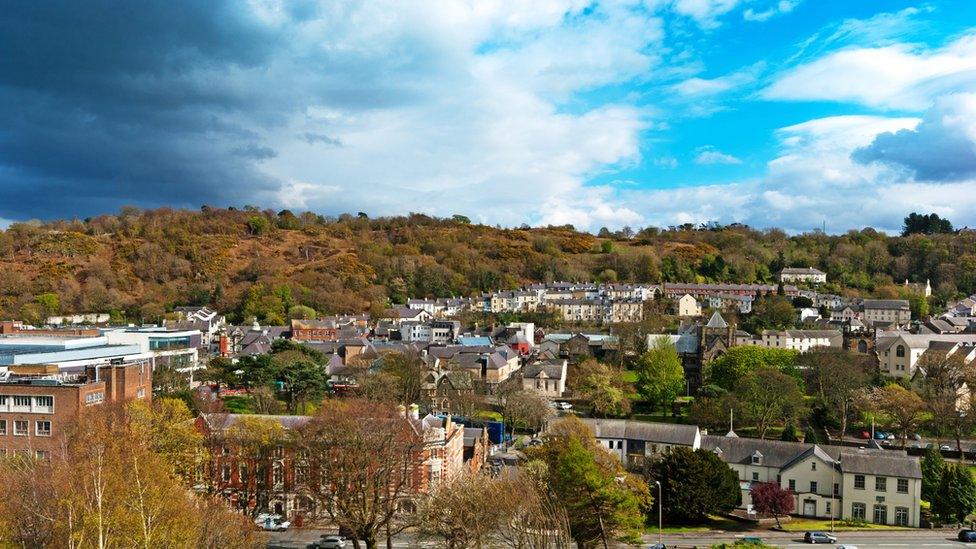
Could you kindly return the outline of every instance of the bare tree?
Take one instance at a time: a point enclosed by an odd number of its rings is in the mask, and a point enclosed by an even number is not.
[[[806,367],[804,371],[808,389],[824,407],[837,410],[840,422],[841,440],[846,436],[848,420],[852,412],[854,403],[859,391],[869,384],[874,366],[867,355],[829,348],[817,348],[801,355],[800,362]]]
[[[953,352],[948,354],[931,349],[921,354],[916,366],[923,375],[912,384],[918,390],[932,415],[931,424],[941,434],[949,434],[954,438],[958,450],[961,451],[961,440],[964,435],[971,431],[976,420],[973,416],[973,396],[969,388],[976,377],[976,365],[967,362],[960,353]]]
[[[394,406],[363,400],[350,399],[339,401],[326,401],[315,417],[299,431],[298,447],[307,461],[309,470],[304,487],[316,503],[316,510],[337,525],[350,529],[355,535],[354,546],[358,549],[360,540],[370,549],[376,548],[378,536],[392,526],[402,503],[423,479],[413,475],[422,458],[422,437],[415,421],[403,417]]]

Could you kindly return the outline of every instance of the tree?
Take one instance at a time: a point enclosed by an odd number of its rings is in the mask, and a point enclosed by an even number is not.
[[[950,464],[944,470],[940,480],[939,488],[931,502],[932,512],[944,520],[954,520],[958,523],[964,522],[969,514],[976,510],[976,483],[966,465]]]
[[[755,423],[759,437],[764,438],[771,425],[776,422],[795,420],[801,415],[803,408],[803,394],[798,382],[794,377],[770,368],[762,368],[743,377],[735,388],[741,400],[744,420]]]
[[[455,222],[466,225],[471,223],[471,221],[469,217],[464,215],[458,214],[456,214],[452,216],[452,218]]]
[[[882,423],[891,426],[901,434],[902,445],[918,423],[925,409],[925,403],[917,394],[894,383],[889,383],[887,386],[863,390],[859,397],[862,403],[862,407],[881,416]]]
[[[310,320],[316,318],[316,312],[313,308],[303,305],[294,305],[288,309],[288,319],[297,319]]]
[[[501,489],[500,483],[492,477],[484,474],[467,472],[436,487],[428,499],[424,500],[417,517],[420,533],[425,536],[437,538],[443,541],[443,546],[449,549],[458,549],[486,545],[502,520],[502,509],[493,503],[498,501]],[[492,501],[492,505],[485,504]]]
[[[289,409],[292,413],[304,412],[307,404],[311,402],[321,400],[325,395],[327,388],[327,377],[323,367],[308,360],[303,359],[292,362],[282,369],[280,375],[284,385],[284,391]]]
[[[424,442],[416,426],[410,419],[402,417],[394,406],[365,400],[348,399],[343,401],[327,400],[316,414],[299,432],[298,446],[307,461],[309,472],[301,484],[314,501],[317,512],[338,526],[347,528],[355,534],[354,547],[359,548],[359,541],[363,541],[368,549],[376,548],[378,535],[392,525],[398,510],[398,505],[410,492],[413,470]]]
[[[971,432],[974,424],[974,398],[968,387],[976,377],[976,365],[967,362],[960,353],[945,354],[944,352],[930,351],[921,354],[917,363],[918,370],[924,373],[924,377],[914,383],[931,414],[931,424],[940,435],[949,435],[955,439],[957,450],[962,451],[961,441],[963,436]]]
[[[953,233],[953,228],[952,224],[948,219],[944,219],[934,213],[926,215],[913,212],[904,218],[904,223],[902,232],[902,236],[907,236],[913,234],[926,234]]]
[[[529,428],[538,431],[553,414],[547,398],[538,391],[519,389],[509,393],[503,393],[504,402],[503,407],[503,417],[505,421],[511,428],[513,436],[517,427]]]
[[[553,424],[545,436],[545,444],[530,450],[530,457],[540,459],[548,470],[549,488],[566,509],[572,536],[580,547],[589,547],[601,542],[607,548],[611,539],[638,541],[643,531],[644,513],[652,501],[644,480],[624,472],[619,461],[597,445],[592,433],[581,421],[574,417],[567,417]]]
[[[828,414],[836,411],[839,419],[841,439],[846,435],[848,420],[859,392],[865,388],[871,380],[874,364],[869,356],[826,347],[819,347],[800,355],[799,360],[804,369],[807,391],[816,398],[818,405]]]
[[[605,254],[610,254],[613,250],[613,244],[612,240],[604,240],[601,244],[601,252]]]
[[[675,347],[667,337],[662,336],[656,339],[648,350],[637,359],[635,366],[637,373],[637,389],[642,397],[659,405],[663,413],[667,410],[684,388],[685,383],[683,367]]]
[[[922,475],[921,499],[930,502],[936,497],[941,481],[944,472],[946,468],[946,464],[937,445],[933,444],[926,451],[925,455],[920,464]]]
[[[788,515],[794,511],[794,497],[791,492],[780,487],[779,483],[769,482],[756,483],[751,486],[750,491],[753,507],[759,513],[773,516],[777,524],[777,528],[781,528],[779,517],[782,515]]]
[[[678,446],[661,459],[650,463],[647,473],[649,486],[655,481],[661,482],[663,500],[655,503],[664,506],[664,511],[670,521],[682,523],[697,523],[706,519],[709,514],[716,514],[730,510],[740,503],[741,495],[737,474],[720,458],[712,452],[703,449],[693,450]]]
[[[619,417],[629,413],[631,404],[628,395],[628,384],[624,380],[621,372],[607,365],[592,359],[588,359],[576,367],[577,373],[575,388],[580,397],[586,400],[591,404],[593,414],[598,417]]]
[[[749,374],[762,368],[774,369],[797,376],[796,365],[799,353],[793,350],[785,349],[768,348],[750,345],[732,347],[727,353],[707,363],[704,371],[708,383],[717,385],[727,390],[732,390],[740,380]]]
[[[187,487],[192,487],[195,483],[196,470],[206,461],[206,455],[203,437],[193,424],[193,415],[184,401],[174,398],[163,397],[154,399],[151,403],[139,399],[129,404],[128,413],[133,433],[169,464],[173,474]]]
[[[781,295],[765,296],[755,300],[751,315],[744,325],[745,329],[754,333],[758,333],[766,329],[776,329],[780,330],[794,328],[796,321],[796,312],[790,300]]]
[[[222,357],[214,357],[207,363],[207,367],[201,374],[201,378],[205,380],[216,384],[217,393],[220,391],[221,386],[237,386],[241,381],[240,377],[237,373],[239,367],[229,359]]]

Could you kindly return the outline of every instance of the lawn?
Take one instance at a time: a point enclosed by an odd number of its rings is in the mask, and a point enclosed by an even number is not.
[[[234,395],[232,396],[227,396],[222,398],[224,405],[228,412],[232,413],[245,414],[253,413],[253,401],[251,397],[239,395]]]
[[[818,531],[830,531],[830,520],[795,518],[782,523],[782,531],[793,532]],[[887,525],[882,525],[867,523],[858,526],[846,525],[843,521],[834,520],[834,531],[841,531],[888,530],[909,530],[909,528]]]
[[[669,526],[665,523],[662,531],[666,534],[673,534],[692,533],[714,531],[748,531],[751,525],[726,518],[717,516],[711,516],[707,522],[700,524],[673,526]],[[648,534],[656,534],[658,531],[656,524],[649,526],[646,530]]]

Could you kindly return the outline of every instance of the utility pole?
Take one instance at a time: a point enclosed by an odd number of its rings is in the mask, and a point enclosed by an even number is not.
[[[659,529],[658,544],[663,546],[663,507],[662,490],[662,486],[660,481],[654,481],[658,488],[658,495],[659,525]]]

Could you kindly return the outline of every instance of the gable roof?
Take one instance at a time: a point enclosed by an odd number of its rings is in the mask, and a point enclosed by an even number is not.
[[[850,473],[909,478],[922,478],[919,459],[905,455],[887,455],[889,452],[876,452],[845,452],[840,455],[840,467],[843,472]]]
[[[728,328],[728,324],[721,315],[718,311],[715,311],[708,322],[705,327],[708,328],[723,329]]]
[[[597,438],[624,439],[690,446],[693,446],[699,433],[698,427],[693,425],[645,422],[619,419],[598,419],[586,418],[581,420],[593,430]]]

